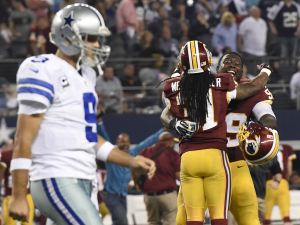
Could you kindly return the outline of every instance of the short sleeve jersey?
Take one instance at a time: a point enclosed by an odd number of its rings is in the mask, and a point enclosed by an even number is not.
[[[46,110],[37,135],[32,145],[31,153],[32,157],[32,166],[30,172],[30,177],[31,181],[53,177],[70,177],[86,179],[94,179],[96,168],[95,158],[97,142],[97,131],[96,108],[98,99],[95,91],[96,73],[91,67],[81,66],[81,74],[72,66],[68,63],[60,58],[52,54],[47,54],[28,58],[21,65],[17,74],[17,85],[18,93],[17,97],[19,104],[39,104],[44,106]]]
[[[1,163],[1,166],[6,168],[4,175],[4,196],[8,196],[12,194],[12,179],[10,171],[10,163],[12,159],[13,150],[11,149],[5,149],[1,151],[1,155],[2,155],[0,163]]]
[[[235,90],[235,82],[231,74],[215,74],[215,81],[213,85],[209,90],[209,99],[212,104],[207,104],[208,113],[207,120],[203,127],[196,131],[191,139],[187,140],[180,140],[179,144],[180,146],[179,151],[180,155],[187,151],[206,149],[210,148],[214,148],[226,151],[226,145],[227,141],[226,134],[226,124],[224,119],[226,114],[227,107],[231,99],[230,94],[230,90]],[[183,120],[189,120],[186,110],[184,106],[180,106],[179,101],[180,90],[178,89],[180,81],[182,77],[176,77],[178,78],[168,79],[163,89],[167,107],[172,111],[178,119]]]
[[[227,137],[228,141],[227,146],[227,151],[230,163],[235,161],[244,160],[243,155],[239,147],[239,141],[237,137],[237,134],[240,128],[240,126],[250,119],[254,117],[252,113],[252,110],[255,105],[260,102],[265,102],[269,104],[273,104],[273,96],[266,86],[265,88],[255,95],[246,99],[242,100],[235,100],[231,101],[227,109],[227,114],[225,119],[227,124]],[[239,83],[249,82],[252,80],[248,79],[242,78]]]
[[[172,190],[177,190],[176,179],[176,172],[180,172],[180,157],[178,153],[172,148],[166,148],[159,156],[154,159],[157,168],[154,177],[150,180],[146,179],[143,187],[143,191],[149,193],[154,192],[158,192]],[[140,155],[150,158],[161,149],[166,146],[158,142],[156,145],[148,147],[142,150],[139,154]]]
[[[268,15],[267,14],[268,19],[272,21],[276,27],[278,31],[278,36],[283,37],[296,37],[297,28],[298,24],[298,19],[300,19],[300,7],[296,2],[292,1],[291,7],[287,7],[284,2],[285,1],[280,1],[279,3],[270,8]]]
[[[282,145],[279,145],[279,150],[277,155],[277,159],[281,168],[282,172],[282,177],[287,180],[288,178],[288,161],[296,159],[297,157],[292,147],[288,145],[284,144],[280,144]],[[269,178],[270,179],[272,179],[272,175],[270,173]]]

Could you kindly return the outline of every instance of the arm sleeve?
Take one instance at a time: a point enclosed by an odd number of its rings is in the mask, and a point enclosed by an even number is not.
[[[47,108],[53,103],[54,97],[54,86],[44,64],[48,62],[48,58],[44,58],[36,59],[34,57],[30,57],[23,62],[20,67],[17,73],[17,99],[20,105],[24,102],[35,102],[43,104]],[[27,104],[29,103],[24,103]]]
[[[98,122],[97,129],[97,133],[101,136],[107,141],[110,142],[110,139],[108,134],[103,123],[103,122],[99,123]]]
[[[227,100],[228,104],[229,104],[231,100],[236,98],[237,91],[235,90],[237,89],[229,91],[227,93]]]
[[[46,106],[38,102],[30,101],[22,101],[20,105],[19,106],[18,114],[23,114],[27,115],[40,114],[45,113],[47,110]]]
[[[264,115],[269,114],[275,117],[276,119],[276,117],[272,109],[271,105],[265,102],[259,102],[253,107],[252,111],[257,120],[261,120],[259,119]]]
[[[297,157],[292,147],[290,146],[288,146],[288,160],[295,160]]]
[[[139,152],[145,148],[150,146],[154,144],[158,141],[158,136],[164,131],[162,127],[160,130],[153,134],[143,141],[138,144],[138,145],[131,149],[130,150],[130,155],[134,156],[138,155]]]
[[[279,12],[282,7],[281,4],[282,6],[281,2],[278,4],[276,4],[271,7],[268,12],[267,17],[269,20],[274,21],[276,18]]]

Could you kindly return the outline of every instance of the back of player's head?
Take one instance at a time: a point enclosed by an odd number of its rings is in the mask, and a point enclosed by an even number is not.
[[[180,93],[179,101],[180,101],[182,108],[184,104],[184,106],[187,110],[188,117],[194,122],[198,123],[199,126],[203,126],[206,123],[208,92],[211,85],[214,80],[214,76],[210,72],[210,67],[212,63],[212,56],[203,43],[198,41],[191,41],[186,43],[182,49],[178,60],[178,64],[184,72],[184,75],[180,81],[179,85]]]
[[[106,61],[110,53],[110,47],[104,44],[104,37],[109,36],[110,32],[106,26],[100,13],[94,8],[86,4],[75,3],[77,4],[69,5],[57,12],[52,22],[50,37],[51,42],[57,46],[65,55],[70,56],[80,55],[80,58],[83,64],[90,66],[103,65]],[[100,48],[89,45],[86,42],[95,42],[100,41]],[[88,57],[87,53],[93,54],[95,58]]]
[[[212,56],[211,52],[207,49],[205,44],[199,41],[195,40],[194,41],[190,41],[185,44],[182,48],[179,55],[178,59],[178,63],[179,67],[183,70],[185,74],[194,74],[201,73],[206,71],[210,71],[210,67],[212,64]]]

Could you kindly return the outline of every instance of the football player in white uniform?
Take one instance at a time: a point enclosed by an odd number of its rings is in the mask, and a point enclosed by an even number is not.
[[[74,4],[61,9],[54,17],[51,28],[51,41],[59,48],[56,55],[48,54],[27,58],[20,67],[17,74],[17,82],[19,107],[15,146],[11,168],[13,180],[12,200],[9,207],[10,215],[15,219],[23,221],[28,220],[28,204],[26,199],[28,176],[29,170],[31,193],[35,204],[43,214],[52,220],[46,224],[52,223],[61,225],[74,224],[98,225],[103,223],[95,206],[90,198],[92,190],[92,181],[96,176],[96,158],[105,161],[132,168],[133,174],[147,173],[150,178],[154,175],[155,165],[153,161],[140,156],[134,158],[124,152],[117,149],[97,134],[96,108],[98,99],[95,91],[96,75],[91,66],[98,66],[104,64],[110,52],[110,48],[98,39],[110,34],[99,12],[92,7],[85,4]]]

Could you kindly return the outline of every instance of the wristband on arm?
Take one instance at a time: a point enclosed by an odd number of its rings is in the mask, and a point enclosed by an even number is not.
[[[17,170],[29,170],[31,166],[32,162],[32,160],[28,158],[15,158],[11,160],[10,168],[10,172]]]
[[[96,158],[99,160],[106,162],[108,157],[108,156],[113,149],[114,147],[114,145],[107,141],[101,145],[96,154]]]

